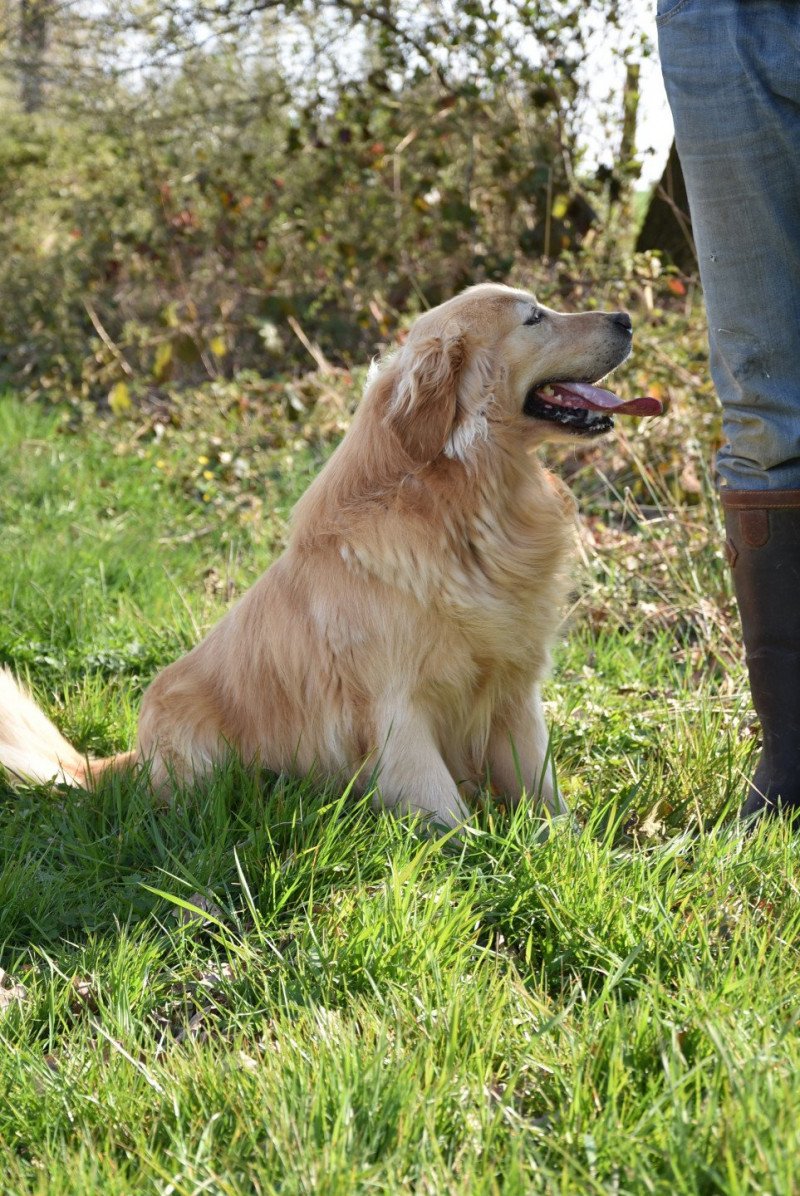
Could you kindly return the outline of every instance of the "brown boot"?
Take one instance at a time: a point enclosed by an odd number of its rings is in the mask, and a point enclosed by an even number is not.
[[[747,817],[765,810],[800,810],[800,490],[750,491],[723,489],[721,495],[725,515],[727,539],[726,548],[740,612],[752,698],[761,724],[763,741],[762,753],[740,816]]]

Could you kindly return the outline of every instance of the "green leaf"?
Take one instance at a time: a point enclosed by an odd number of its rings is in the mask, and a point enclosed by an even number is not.
[[[110,390],[108,396],[108,403],[111,410],[116,416],[122,416],[131,410],[132,404],[128,385],[123,381],[119,381]]]
[[[153,376],[158,381],[162,381],[168,377],[171,369],[173,348],[171,341],[165,341],[159,345],[156,351],[153,369]]]

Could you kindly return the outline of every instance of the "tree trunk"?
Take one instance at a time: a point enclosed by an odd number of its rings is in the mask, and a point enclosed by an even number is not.
[[[660,250],[669,261],[684,273],[696,273],[697,261],[691,226],[685,183],[674,141],[661,179],[653,191],[644,221],[635,245],[636,251]]]
[[[41,109],[43,102],[43,77],[44,55],[47,38],[47,0],[20,0],[19,66],[21,78],[21,101],[23,109],[26,113],[34,113]]]
[[[626,73],[623,94],[623,115],[619,154],[620,164],[630,179],[639,175],[639,165],[636,159],[636,132],[640,95],[639,87],[640,77],[640,64],[628,62],[626,66]]]

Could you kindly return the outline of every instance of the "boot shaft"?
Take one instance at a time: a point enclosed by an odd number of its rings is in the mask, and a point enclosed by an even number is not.
[[[763,751],[743,814],[780,801],[783,806],[800,807],[800,490],[764,491],[740,491],[724,489],[721,493],[726,525],[726,550],[740,613],[752,699],[762,727]]]

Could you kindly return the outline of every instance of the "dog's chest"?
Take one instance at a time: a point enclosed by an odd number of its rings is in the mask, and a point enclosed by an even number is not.
[[[504,661],[517,658],[520,651],[549,645],[561,620],[570,583],[575,531],[574,515],[571,500],[567,506],[560,492],[547,487],[543,495],[540,487],[533,497],[539,501],[498,512],[486,504],[453,538],[448,555],[451,566],[442,569],[442,596],[452,618],[459,624],[479,659]]]

